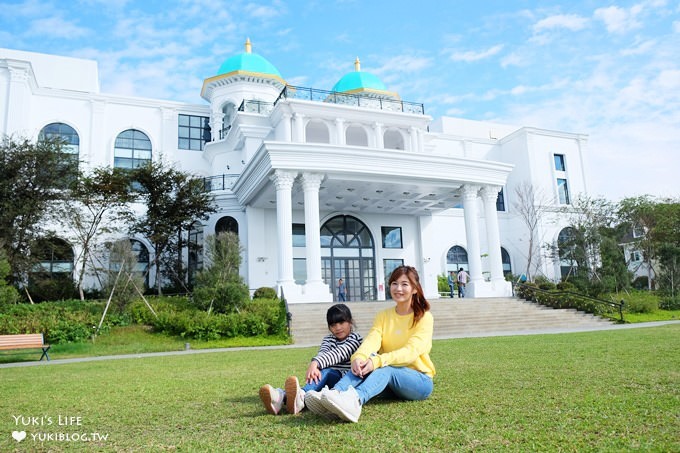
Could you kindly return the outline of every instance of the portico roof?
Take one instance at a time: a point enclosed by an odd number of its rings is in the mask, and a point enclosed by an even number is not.
[[[405,151],[322,144],[269,142],[265,141],[251,160],[232,189],[241,204],[264,208],[274,208],[276,204],[276,190],[270,178],[278,169],[296,174],[309,173],[323,174],[324,178],[319,191],[319,206],[321,210],[333,211],[425,215],[454,207],[463,202],[458,190],[465,184],[503,186],[513,166],[504,163],[430,155]],[[298,184],[292,190],[292,209],[304,209],[304,194]]]

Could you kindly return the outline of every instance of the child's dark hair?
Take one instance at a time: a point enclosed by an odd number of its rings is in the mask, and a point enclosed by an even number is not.
[[[327,322],[329,327],[333,324],[337,323],[348,322],[353,325],[354,323],[350,309],[344,304],[336,304],[327,309]]]

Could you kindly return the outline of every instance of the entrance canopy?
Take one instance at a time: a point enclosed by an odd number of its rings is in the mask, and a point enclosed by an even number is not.
[[[424,154],[407,151],[308,143],[263,142],[232,189],[242,205],[249,205],[262,208],[274,208],[276,204],[276,190],[270,178],[274,171],[281,170],[324,174],[324,179],[319,190],[319,208],[332,211],[424,215],[450,208],[463,202],[458,190],[465,184],[478,184],[503,186],[513,166],[505,163]],[[292,194],[292,209],[302,209],[304,205],[303,190],[294,190]]]

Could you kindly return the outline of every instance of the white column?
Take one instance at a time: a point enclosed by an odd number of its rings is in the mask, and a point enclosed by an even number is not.
[[[410,150],[414,152],[419,152],[418,145],[417,134],[417,130],[415,127],[411,126],[409,129],[410,146]]]
[[[292,227],[292,187],[297,173],[287,171],[277,170],[270,178],[276,186],[276,193],[277,228],[278,238],[278,278],[277,282],[280,286],[294,283],[293,266]]]
[[[281,127],[281,135],[278,136],[280,141],[289,142],[293,142],[292,136],[291,115],[286,113],[285,112],[282,116],[281,124],[280,129]]]
[[[484,208],[486,223],[489,262],[491,278],[491,281],[504,281],[500,244],[498,220],[496,205],[497,196],[500,190],[500,186],[484,186],[481,191]]]
[[[8,65],[9,79],[9,88],[7,92],[7,108],[5,112],[5,121],[4,130],[7,135],[28,135],[25,128],[28,123],[29,112],[31,103],[29,102],[30,92],[29,87],[30,65],[24,64],[15,65],[9,61]]]
[[[304,173],[301,179],[304,193],[306,256],[307,284],[315,285],[322,282],[321,272],[320,222],[319,207],[319,189],[324,176],[322,174]]]
[[[300,143],[304,143],[304,115],[296,112],[293,116],[294,123],[293,136],[293,142]]]
[[[212,110],[210,119],[211,135],[211,141],[216,141],[220,140],[220,135],[224,125],[223,126],[224,116],[225,116],[223,112],[218,110]]]
[[[479,187],[474,185],[465,185],[462,189],[467,249],[470,280],[473,287],[475,283],[482,282],[483,278],[481,268],[481,258],[479,237],[478,214],[477,202]]]
[[[382,123],[378,123],[376,122],[373,126],[375,138],[375,148],[382,149],[384,148],[383,125]]]
[[[337,118],[335,121],[336,131],[336,144],[339,145],[344,145],[346,144],[345,135],[345,127],[344,129],[345,120],[341,118]]]

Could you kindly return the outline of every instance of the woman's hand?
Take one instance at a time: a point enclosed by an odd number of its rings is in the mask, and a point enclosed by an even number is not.
[[[314,360],[312,360],[307,370],[306,375],[306,383],[318,383],[321,377],[321,373],[318,367],[318,363]]]
[[[363,378],[369,374],[370,372],[374,370],[373,362],[369,359],[364,360],[360,359],[355,359],[352,363],[352,373],[359,377]]]

